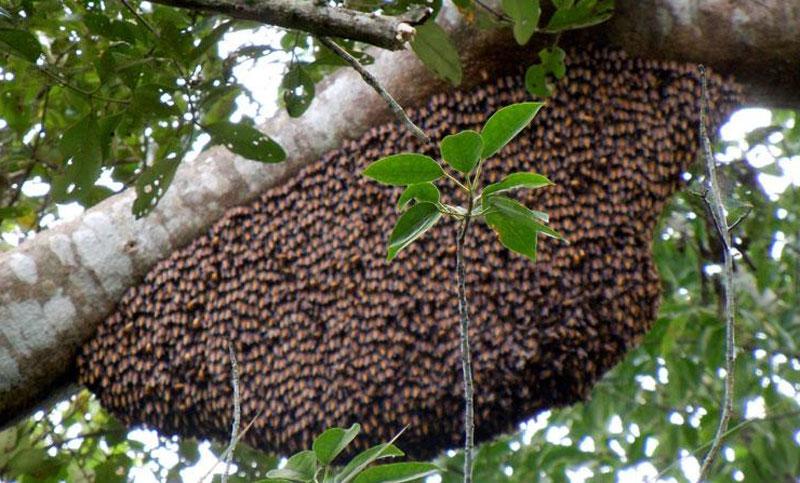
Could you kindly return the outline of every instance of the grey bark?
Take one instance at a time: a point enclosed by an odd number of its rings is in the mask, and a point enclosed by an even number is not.
[[[244,160],[222,149],[214,149],[181,166],[168,192],[152,215],[137,221],[129,212],[135,193],[123,192],[86,211],[80,218],[37,235],[12,252],[0,254],[0,428],[68,389],[74,380],[74,359],[81,344],[91,336],[101,320],[109,314],[126,289],[136,283],[157,262],[205,231],[227,208],[246,203],[267,188],[279,184],[325,152],[391,118],[385,103],[354,71],[342,70],[324,83],[307,113],[297,120],[280,113],[262,127],[288,151],[287,162],[269,166]],[[608,40],[639,56],[687,61],[702,61],[718,72],[737,74],[755,103],[800,107],[800,8],[795,0],[764,0],[757,2],[670,0],[617,0],[618,10],[612,21],[589,32],[563,35],[561,44],[581,46],[587,38]],[[453,8],[444,8],[439,20],[461,48],[465,89],[511,65],[521,68],[536,58],[540,44],[517,48],[508,31],[481,31],[464,23]],[[370,70],[402,106],[410,106],[447,87],[433,78],[409,51],[381,51]]]

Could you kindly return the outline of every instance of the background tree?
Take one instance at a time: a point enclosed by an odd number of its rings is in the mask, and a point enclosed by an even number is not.
[[[76,221],[44,233],[2,257],[0,318],[5,321],[4,336],[0,404],[4,418],[12,418],[72,381],[68,370],[76,349],[124,290],[160,258],[198,233],[224,210],[279,181],[339,142],[385,117],[382,105],[353,101],[369,92],[357,79],[338,74],[318,96],[318,105],[294,123],[280,115],[267,126],[290,159],[273,169],[233,159],[219,149],[178,170],[178,161],[203,131],[216,143],[241,151],[253,140],[279,159],[278,149],[246,121],[232,125],[226,120],[242,87],[230,82],[203,84],[203,79],[226,75],[237,60],[279,49],[293,52],[283,84],[285,105],[296,114],[309,106],[312,84],[339,61],[318,62],[327,52],[299,33],[287,34],[283,45],[259,46],[222,60],[211,47],[228,30],[251,26],[152,5],[149,12],[127,3],[39,2],[5,4],[0,39],[6,48],[2,94],[3,141],[4,225],[7,230],[36,230],[55,208],[51,201],[75,201],[90,206],[112,193],[94,181],[104,171],[117,181],[138,188],[108,199]],[[680,449],[693,450],[708,438],[692,427],[688,414],[712,413],[717,404],[713,359],[705,360],[677,339],[715,342],[718,325],[707,309],[714,285],[701,270],[693,284],[690,271],[661,264],[667,288],[661,321],[642,349],[606,379],[624,381],[610,389],[614,392],[636,376],[671,374],[665,387],[675,389],[675,399],[658,402],[666,393],[641,388],[624,412],[617,397],[601,397],[606,382],[595,391],[595,403],[559,413],[575,435],[592,434],[596,445],[614,439],[624,447],[623,437],[602,428],[613,414],[624,415],[624,439],[648,458],[648,441],[660,442],[652,461],[661,469]],[[756,99],[785,103],[795,101],[800,50],[795,37],[797,18],[789,2],[763,2],[732,12],[679,8],[673,2],[621,2],[611,24],[587,35],[614,39],[635,54],[684,60],[701,59],[724,72],[739,72]],[[749,188],[742,199],[763,211],[742,221],[744,251],[757,281],[747,293],[753,300],[751,345],[754,357],[739,363],[749,369],[739,380],[756,384],[738,403],[751,400],[759,383],[784,388],[770,396],[783,402],[786,380],[796,393],[796,361],[791,343],[797,320],[796,252],[787,247],[796,245],[796,199],[757,198],[759,173],[741,162]],[[85,425],[89,431],[102,432],[110,451],[98,451],[101,439],[85,438],[77,449],[65,450],[70,457],[48,455],[43,446],[68,449],[67,430],[80,422],[93,403],[80,395],[52,424],[27,422],[3,435],[10,450],[3,467],[15,474],[55,477],[86,470],[97,476],[147,458],[117,425],[100,415]],[[694,270],[718,259],[703,222],[702,210],[690,198],[681,200],[665,228],[670,237],[657,247],[659,255],[685,253]],[[524,476],[532,466],[558,476],[560,469],[579,465],[584,455],[573,447],[548,446],[543,452],[508,451],[509,441],[487,446],[477,460],[492,472],[507,465]],[[410,55],[374,54],[376,72],[403,105],[444,87],[424,76]],[[511,44],[501,31],[478,31],[450,8],[439,17],[462,51],[462,60],[477,59]],[[746,473],[772,470],[776,476],[798,474],[792,463],[759,465],[757,429],[735,457],[754,464]],[[684,440],[661,420],[651,441],[641,431],[653,419],[648,397],[691,424],[676,425]],[[787,160],[797,147],[792,113],[782,113],[771,132]],[[478,68],[492,72],[492,62],[464,62],[464,85],[478,81]],[[457,2],[477,22],[492,23],[495,15],[470,2]],[[606,459],[588,455],[598,472],[606,463],[611,471],[629,464],[608,450]],[[45,196],[26,196],[21,186],[37,176],[51,187]],[[144,214],[174,178],[172,187],[151,217],[133,222],[129,210]],[[142,69],[157,73],[151,86],[126,85]],[[784,428],[795,407],[766,405]],[[325,110],[352,112],[346,123],[320,117]],[[765,431],[762,445],[780,440],[785,453],[793,443]],[[581,429],[592,420],[582,411],[597,411],[603,399],[597,425]],[[782,322],[770,330],[755,328],[766,322],[763,315]],[[186,463],[194,457],[192,443],[183,443]],[[369,62],[362,48],[345,43],[355,55]],[[41,50],[29,40],[35,31],[52,33],[36,39]],[[712,428],[716,418],[706,415],[701,428]],[[704,344],[701,350],[722,354],[714,344]],[[539,47],[526,51],[533,65]],[[118,133],[110,143],[103,135],[111,130]],[[39,332],[44,339],[18,338]],[[765,427],[753,422],[737,430]],[[29,362],[46,352],[43,363]],[[409,12],[408,6],[398,5],[398,13]],[[635,409],[647,413],[637,421]],[[363,11],[376,8],[366,1]]]

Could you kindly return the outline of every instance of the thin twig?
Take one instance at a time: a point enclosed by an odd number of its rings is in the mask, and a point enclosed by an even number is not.
[[[153,27],[130,5],[127,0],[120,0],[123,5],[132,13],[137,20],[142,25],[153,34],[157,36],[157,33]]]
[[[239,429],[241,413],[240,406],[239,379],[238,368],[233,343],[229,341],[229,353],[231,361],[233,390],[234,408],[234,415],[230,443],[226,452],[225,458],[226,466],[225,471],[222,476],[222,483],[227,483],[233,453],[238,439],[237,437]]]
[[[468,193],[469,198],[466,215],[463,220],[461,231],[457,233],[456,256],[456,265],[458,300],[458,306],[460,318],[460,335],[462,363],[464,386],[465,410],[465,438],[464,483],[472,483],[472,452],[474,444],[474,393],[469,335],[469,328],[470,324],[465,282],[466,274],[462,253],[472,214],[473,202],[472,189]]]
[[[706,73],[704,65],[698,65],[702,87],[700,111],[700,137],[707,169],[708,182],[711,199],[704,198],[710,210],[723,246],[723,255],[724,263],[721,275],[723,280],[724,292],[723,310],[725,318],[726,339],[725,356],[725,367],[726,371],[723,404],[718,427],[711,446],[701,465],[698,481],[705,480],[712,464],[721,447],[731,415],[733,407],[734,376],[735,362],[735,345],[734,332],[735,328],[734,313],[733,282],[733,264],[731,250],[730,232],[727,221],[725,208],[717,178],[715,161],[706,129],[706,112],[708,100]]]
[[[206,480],[212,473],[214,471],[221,460],[225,460],[229,454],[233,455],[233,448],[229,445],[226,449],[220,456],[221,456],[211,467],[202,478],[198,480],[202,482]],[[255,422],[263,413],[263,407],[256,415],[242,430],[236,437],[236,443],[238,443],[249,430]]]
[[[430,140],[423,130],[413,123],[402,108],[382,86],[378,80],[370,73],[351,55],[344,49],[329,38],[325,37],[317,37],[320,42],[351,65],[361,76],[367,84],[371,86],[384,100],[389,106],[392,111],[415,136],[427,144]]]

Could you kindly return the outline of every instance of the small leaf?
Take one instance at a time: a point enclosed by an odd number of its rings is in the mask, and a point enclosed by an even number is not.
[[[543,65],[537,64],[528,67],[525,74],[524,83],[527,91],[538,98],[545,98],[551,96],[551,88],[547,81],[547,70]]]
[[[220,121],[203,127],[212,138],[212,143],[225,145],[231,151],[248,159],[269,163],[275,163],[283,161],[286,156],[282,148],[273,140],[255,128],[245,123],[233,123],[226,121]]]
[[[397,210],[402,211],[411,200],[424,201],[434,203],[438,202],[440,198],[440,193],[437,187],[431,183],[420,183],[408,186],[399,197],[397,204]]]
[[[431,463],[409,462],[402,462],[400,463],[394,463],[372,467],[367,469],[355,478],[354,483],[401,483],[419,479],[438,473],[440,470],[436,465]]]
[[[540,0],[503,0],[502,5],[503,9],[513,21],[513,34],[518,44],[522,45],[526,44],[536,30],[541,13]]]
[[[527,102],[507,106],[499,110],[492,115],[486,123],[481,134],[484,144],[482,155],[483,158],[487,158],[495,154],[520,132],[524,128],[529,124],[539,110],[545,104],[537,102]]]
[[[313,480],[317,467],[317,458],[314,452],[309,450],[304,450],[290,457],[285,466],[282,468],[269,471],[266,475],[268,479],[281,479],[298,482],[305,482]]]
[[[457,49],[449,35],[437,24],[432,20],[415,27],[417,33],[411,43],[412,49],[425,66],[439,77],[447,80],[456,86],[460,84],[462,79],[462,69]]]
[[[468,174],[474,169],[480,159],[483,148],[483,141],[480,135],[476,131],[467,130],[454,135],[448,135],[440,142],[440,149],[443,159],[453,168],[461,173]]]
[[[541,217],[537,213],[513,199],[498,195],[494,195],[489,197],[488,201],[489,207],[500,212],[513,217],[530,221],[536,230],[548,236],[564,241],[566,241],[562,235],[556,231],[535,221]]]
[[[315,84],[307,72],[305,67],[300,64],[294,64],[285,75],[281,83],[281,88],[283,91],[283,99],[285,103],[287,111],[291,117],[299,117],[308,109],[315,95]]]
[[[571,29],[577,29],[589,27],[603,22],[607,20],[611,17],[613,9],[613,0],[579,0],[578,3],[573,5],[573,2],[564,2],[551,17],[546,28],[550,32],[558,32]]]
[[[491,194],[507,191],[519,188],[523,188],[534,189],[554,184],[544,176],[535,173],[521,172],[510,174],[500,182],[488,185],[484,189],[482,193],[484,200]]]
[[[565,51],[557,46],[552,48],[544,48],[539,53],[542,65],[558,79],[561,79],[565,75],[566,69],[564,62],[566,55]]]
[[[397,254],[409,245],[423,234],[429,229],[434,226],[441,216],[441,214],[435,204],[426,202],[422,202],[413,206],[407,211],[400,216],[390,236],[388,243],[388,248],[387,261],[393,260]]]
[[[428,156],[411,153],[404,153],[386,157],[372,163],[362,172],[363,175],[375,180],[384,184],[399,186],[415,184],[433,181],[442,177],[444,173],[440,165],[434,160]]]
[[[30,32],[22,30],[5,28],[0,28],[0,43],[4,44],[9,48],[9,52],[22,58],[34,64],[42,52],[42,48],[37,38]]]
[[[313,443],[312,448],[319,462],[323,465],[329,465],[344,448],[357,436],[360,431],[360,425],[356,423],[346,430],[342,428],[332,428],[327,430],[315,439]]]
[[[509,249],[528,258],[534,262],[536,258],[537,238],[539,232],[563,239],[557,232],[535,221],[538,215],[512,199],[497,195],[488,198],[487,202],[491,210],[485,216],[487,224],[494,229],[503,245]]]
[[[372,462],[384,458],[405,456],[402,451],[390,442],[377,445],[370,448],[355,456],[342,470],[334,479],[334,483],[347,483],[350,481]],[[396,440],[395,436],[392,441]]]

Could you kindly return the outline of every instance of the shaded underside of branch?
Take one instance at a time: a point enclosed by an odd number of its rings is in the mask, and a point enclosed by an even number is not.
[[[154,3],[170,6],[226,15],[236,19],[256,21],[283,28],[298,30],[321,36],[336,37],[354,40],[391,50],[403,49],[408,39],[399,28],[400,24],[417,25],[425,22],[432,12],[428,7],[419,6],[413,7],[403,14],[396,16],[373,15],[344,8],[330,6],[325,2],[318,2],[311,0],[281,0],[259,1],[237,0],[154,0]]]

